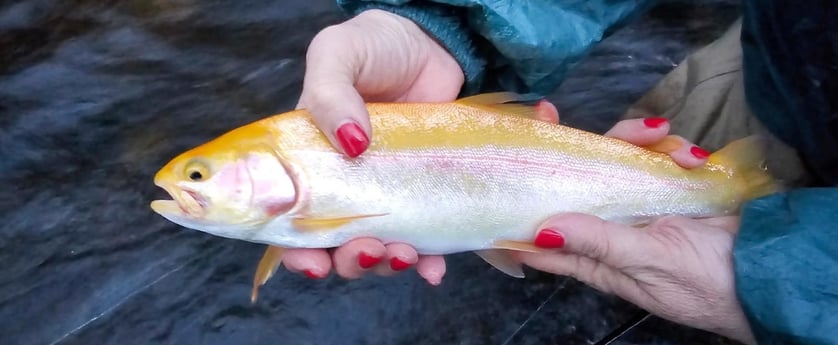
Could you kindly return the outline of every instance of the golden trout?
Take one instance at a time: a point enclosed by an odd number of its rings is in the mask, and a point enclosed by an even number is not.
[[[521,265],[508,259],[504,250],[536,250],[532,244],[538,225],[548,217],[565,212],[584,212],[614,222],[638,225],[666,215],[709,217],[735,214],[744,201],[774,192],[778,187],[762,166],[762,152],[752,137],[739,140],[712,154],[705,166],[688,170],[677,165],[668,155],[605,136],[535,119],[535,107],[508,103],[519,99],[515,94],[499,93],[469,97],[448,103],[371,103],[367,105],[374,135],[367,152],[353,160],[336,151],[303,109],[269,117],[233,130],[174,158],[156,174],[154,183],[167,191],[174,200],[155,200],[150,208],[176,224],[218,236],[270,245],[255,273],[253,297],[279,266],[283,248],[326,248],[339,246],[357,237],[374,237],[386,243],[399,242],[414,246],[419,254],[445,254],[472,250],[504,273],[523,278]]]

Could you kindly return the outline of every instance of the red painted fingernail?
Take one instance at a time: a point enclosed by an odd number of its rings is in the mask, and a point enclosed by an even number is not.
[[[358,124],[353,122],[342,125],[336,132],[336,137],[339,143],[349,157],[355,158],[366,150],[369,144],[369,139]]]
[[[534,242],[535,246],[546,248],[560,248],[564,246],[565,240],[563,236],[558,232],[554,230],[548,229],[542,229],[538,234]]]
[[[309,270],[305,270],[304,273],[306,276],[312,279],[321,279],[324,277],[314,273],[313,271]]]
[[[643,120],[644,124],[645,125],[650,128],[657,128],[669,121],[665,118],[655,117],[657,118],[647,118]]]
[[[358,261],[361,268],[367,269],[372,267],[378,264],[382,259],[381,257],[374,257],[367,254],[363,252],[361,252],[358,257]]]
[[[703,159],[709,157],[710,153],[707,151],[699,147],[695,146],[693,146],[690,150],[690,151],[696,158]]]
[[[390,261],[390,267],[395,271],[402,271],[410,267],[412,265],[408,263],[403,261],[397,257],[393,257]]]

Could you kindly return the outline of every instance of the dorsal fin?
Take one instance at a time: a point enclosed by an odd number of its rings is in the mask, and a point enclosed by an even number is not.
[[[495,105],[512,102],[518,102],[533,101],[532,95],[528,96],[512,92],[495,92],[493,93],[489,93],[479,94],[458,99],[456,103],[475,105]]]
[[[529,102],[544,99],[533,94],[521,94],[510,92],[496,92],[494,93],[486,93],[462,98],[457,100],[456,103],[473,107],[484,109],[488,111],[495,112],[554,123],[558,123],[558,113],[554,107],[544,107],[545,103],[540,103],[535,106],[523,104],[510,104],[510,102]]]

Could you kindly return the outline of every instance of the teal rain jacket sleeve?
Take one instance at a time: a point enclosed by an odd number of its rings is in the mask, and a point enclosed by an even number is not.
[[[742,47],[744,79],[748,103],[754,113],[771,132],[797,150],[813,177],[812,188],[799,189],[755,200],[744,207],[740,229],[734,247],[735,272],[738,296],[759,344],[808,345],[838,344],[838,96],[838,13],[838,1],[817,1],[801,6],[798,0],[744,0],[743,5]]]
[[[464,71],[466,80],[462,93],[467,95],[481,92],[501,90],[545,95],[555,90],[565,77],[568,70],[589,51],[591,47],[609,34],[618,26],[628,21],[652,6],[656,1],[643,0],[523,1],[434,0],[430,1],[388,0],[369,1],[352,0],[337,0],[338,5],[351,16],[370,9],[380,9],[411,19],[442,44],[457,60]]]
[[[735,273],[738,297],[759,345],[838,345],[838,206],[838,188],[807,188],[773,195],[752,201],[743,209],[741,228],[734,245]]]

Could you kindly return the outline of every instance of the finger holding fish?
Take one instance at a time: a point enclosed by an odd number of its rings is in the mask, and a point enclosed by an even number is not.
[[[386,245],[386,253],[385,258],[381,263],[377,264],[372,271],[376,274],[383,276],[391,276],[415,266],[418,261],[419,256],[414,248],[407,244],[403,243],[390,243]]]
[[[300,249],[287,249],[283,256],[282,262],[286,269],[291,272],[301,274],[313,279],[319,279],[327,277],[332,269],[332,258],[326,250],[319,249],[298,248]]]
[[[551,102],[545,99],[543,99],[535,105],[535,119],[538,120],[556,124],[560,123],[560,115],[556,106]]]
[[[358,279],[368,272],[372,271],[376,266],[382,263],[387,253],[387,249],[381,241],[371,238],[359,238],[353,240],[346,245],[336,248],[332,255],[332,260],[336,274],[345,279]]]
[[[659,117],[651,117],[647,118],[622,120],[603,135],[623,140],[654,151],[668,154],[678,165],[689,169],[699,167],[706,163],[709,152],[688,141],[682,137],[675,135],[668,135],[671,128],[669,121],[665,118]]]
[[[339,266],[336,271],[338,275],[345,279],[356,279],[367,273],[372,273],[384,276],[391,276],[414,267],[421,277],[433,285],[439,285],[445,272],[445,264],[444,257],[439,255],[419,255],[413,247],[403,243],[394,243],[385,245],[377,240],[369,238],[363,238],[350,241],[338,248],[331,254],[322,249],[288,249],[283,256],[283,263],[288,271],[306,276],[313,279],[320,279],[326,277],[332,269],[332,262],[358,263],[356,268],[349,264]],[[361,253],[379,252],[379,244],[383,245],[385,249],[384,259],[375,264],[370,268],[361,267]],[[374,258],[369,255],[365,254],[364,265],[369,265]]]
[[[418,274],[430,284],[434,286],[440,285],[446,272],[446,264],[443,256],[435,255],[427,255],[425,256],[420,256],[416,265],[416,270]]]
[[[616,138],[641,146],[648,146],[659,142],[668,134],[671,128],[670,124],[666,118],[658,117],[649,117],[645,118],[630,119],[619,121],[603,135]]]
[[[650,150],[667,154],[672,158],[674,162],[683,167],[689,169],[697,168],[707,163],[710,152],[690,142],[681,136],[675,135],[668,135],[656,143],[644,147]]]

